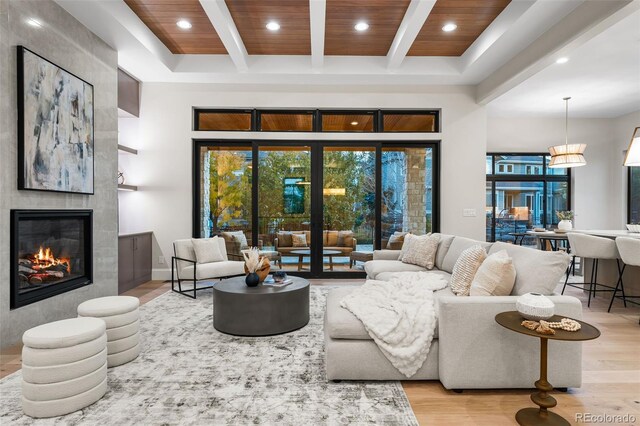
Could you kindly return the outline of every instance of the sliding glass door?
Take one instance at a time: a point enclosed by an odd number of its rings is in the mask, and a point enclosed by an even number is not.
[[[231,259],[241,260],[242,250],[255,245],[271,260],[272,269],[307,276],[362,276],[364,262],[372,258],[374,249],[384,248],[389,237],[396,232],[410,232],[420,234],[438,230],[438,158],[437,144],[417,142],[257,141],[194,141],[194,237],[223,236]]]

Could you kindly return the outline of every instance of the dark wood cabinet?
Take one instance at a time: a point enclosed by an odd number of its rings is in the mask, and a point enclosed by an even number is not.
[[[119,236],[119,250],[118,259],[119,263],[118,276],[118,280],[119,284],[118,289],[120,294],[145,282],[151,280],[152,260],[152,232],[126,235]]]

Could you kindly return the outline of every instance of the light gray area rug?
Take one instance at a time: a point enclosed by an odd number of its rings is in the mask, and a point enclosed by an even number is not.
[[[214,425],[279,424],[312,425],[365,424],[418,425],[400,382],[329,382],[325,379],[323,325],[327,287],[311,287],[311,317],[308,326],[291,333],[272,337],[248,338],[230,336],[217,332],[212,325],[212,290],[200,291],[196,301],[174,293],[164,294],[141,307],[142,355],[133,362],[108,370],[109,390],[103,399],[83,410],[59,418],[35,420],[23,415],[21,408],[21,371],[14,373],[0,382],[0,425],[42,424],[65,425]]]

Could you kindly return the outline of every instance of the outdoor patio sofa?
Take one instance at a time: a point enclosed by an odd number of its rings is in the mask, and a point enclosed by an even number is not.
[[[311,240],[310,231],[282,231],[277,233],[276,237],[274,240],[275,249],[282,255],[290,255],[291,251],[309,249]],[[327,230],[323,232],[323,249],[340,251],[344,255],[348,255],[356,249],[357,241],[352,231],[339,231]],[[307,247],[293,246],[291,234],[305,234],[307,243]]]
[[[517,295],[536,291],[548,295],[555,304],[556,314],[578,319],[582,319],[582,305],[576,297],[552,295],[568,265],[570,256],[561,252],[542,251],[500,242],[492,244],[455,236],[442,234],[436,255],[435,267],[430,273],[450,277],[457,259],[465,249],[479,244],[490,254],[505,249],[512,258],[517,274],[514,288],[511,296],[457,296],[447,287],[435,293],[437,320],[435,336],[427,358],[422,366],[409,380],[440,380],[446,389],[517,388],[531,388],[539,375],[540,339],[511,332],[495,322],[495,315],[501,312],[515,310]],[[371,338],[361,322],[349,311],[340,306],[340,302],[354,288],[344,287],[330,290],[327,299],[324,328],[326,372],[327,380],[408,380],[386,358]],[[550,341],[548,350],[549,368],[549,380],[556,388],[581,387],[582,343]],[[418,266],[402,263],[396,250],[380,250],[374,252],[374,260],[364,263],[368,278],[385,281],[391,279],[396,272],[426,270]]]

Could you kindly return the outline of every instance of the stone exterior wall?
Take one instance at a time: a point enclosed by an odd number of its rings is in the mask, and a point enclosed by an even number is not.
[[[406,176],[404,184],[405,204],[405,208],[403,214],[403,231],[407,232],[410,231],[414,233],[421,234],[426,233],[426,203],[427,199],[426,186],[426,150],[423,148],[407,149],[405,154],[406,168]]]
[[[77,316],[77,304],[92,298],[118,294],[118,200],[117,196],[118,134],[117,109],[117,52],[92,33],[53,1],[43,0],[0,0],[0,278],[0,347],[6,347],[18,342],[25,330],[44,323]],[[17,190],[18,161],[17,148],[17,45],[22,45],[94,85],[94,195],[89,195]],[[93,209],[93,283],[33,304],[10,310],[10,209]],[[39,27],[26,23],[31,17],[43,24]]]

